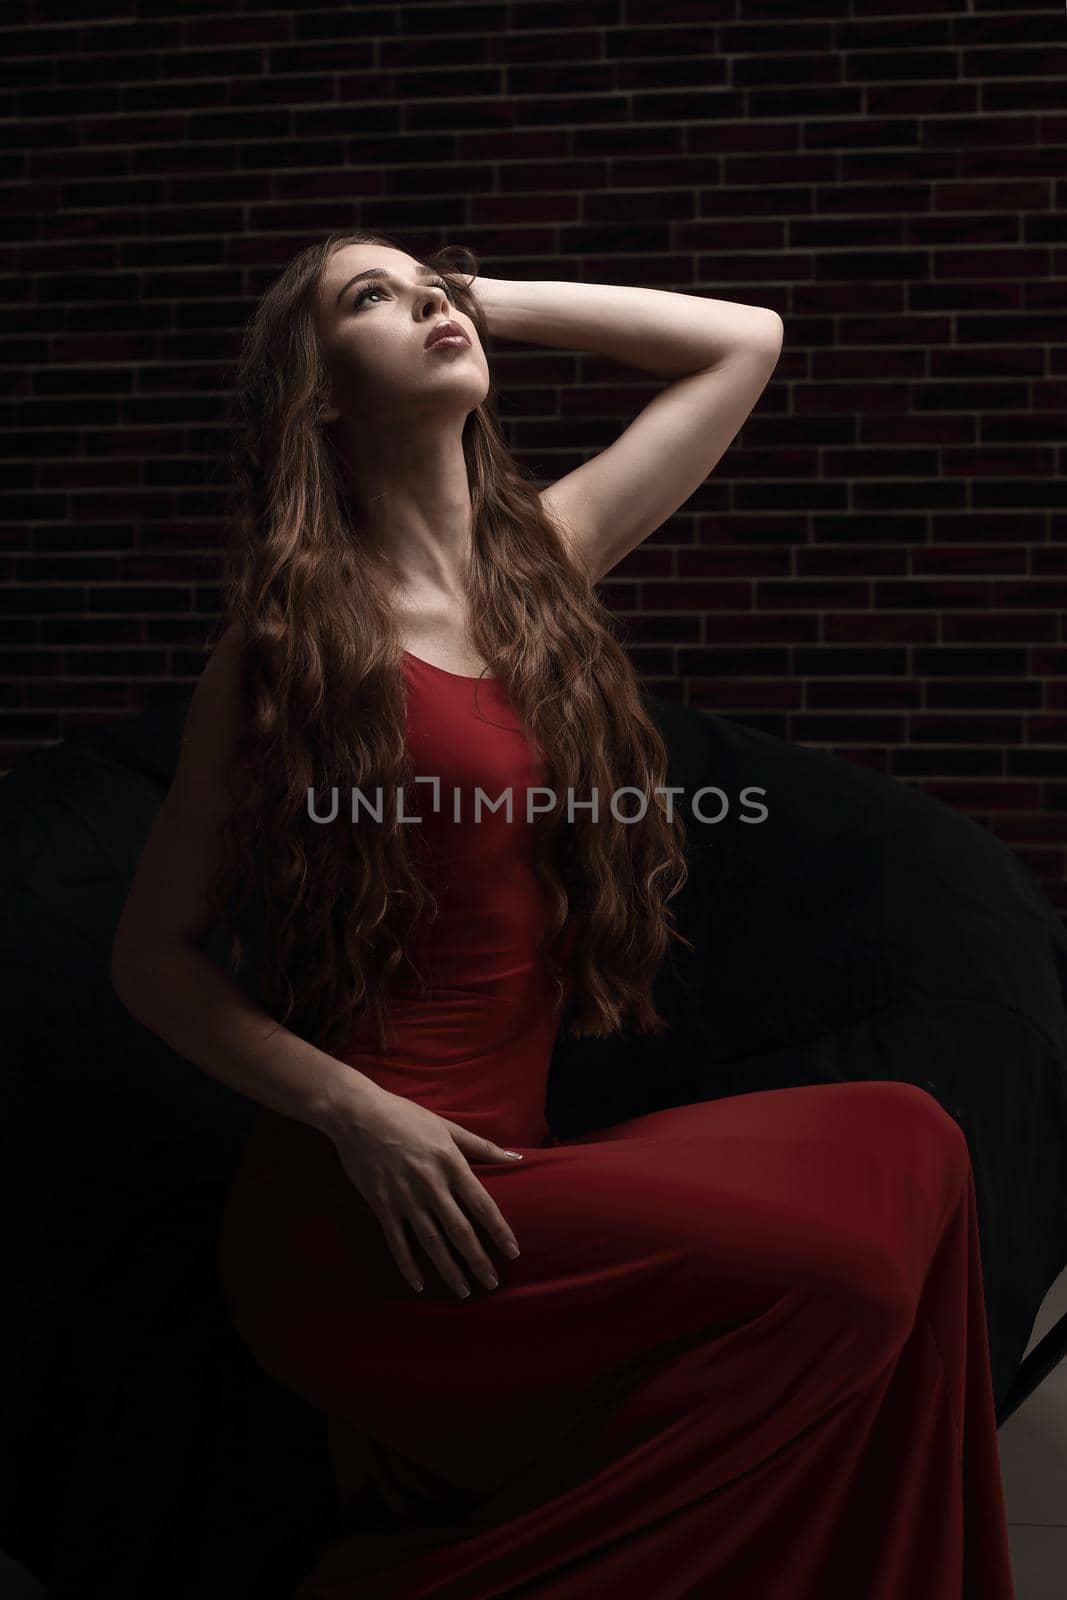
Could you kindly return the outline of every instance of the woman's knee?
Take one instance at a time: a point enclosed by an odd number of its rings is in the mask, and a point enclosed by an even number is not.
[[[914,1126],[916,1138],[932,1141],[936,1145],[941,1170],[953,1176],[957,1189],[965,1188],[972,1175],[970,1148],[966,1135],[958,1120],[930,1090],[912,1081],[892,1080],[877,1083],[881,1103],[889,1116],[907,1116],[910,1126]]]

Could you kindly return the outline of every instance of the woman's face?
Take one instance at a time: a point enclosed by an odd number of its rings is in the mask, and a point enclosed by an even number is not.
[[[491,376],[474,322],[450,302],[445,282],[403,252],[379,245],[353,244],[333,252],[317,294],[316,321],[332,386],[331,404],[322,415],[327,424],[341,419],[375,432],[388,425],[427,426],[464,419],[487,395]],[[469,345],[425,349],[429,331],[446,320],[459,324],[470,341]],[[349,281],[374,268],[388,274]]]

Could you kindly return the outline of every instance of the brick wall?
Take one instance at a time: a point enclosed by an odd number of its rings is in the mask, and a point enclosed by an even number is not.
[[[266,283],[314,235],[349,226],[383,227],[418,250],[449,241],[472,245],[486,274],[636,283],[771,305],[785,318],[785,346],[776,374],[727,455],[685,507],[610,575],[604,586],[647,687],[880,769],[929,791],[996,830],[1067,909],[1067,638],[1067,515],[1064,504],[1067,55],[1063,6],[870,0],[717,4],[710,0],[300,6],[7,0],[0,21],[5,86],[0,177],[13,221],[3,272],[5,364],[0,767],[73,730],[191,688],[216,611],[225,510],[223,403],[240,330]],[[500,341],[492,354],[511,444],[547,483],[608,443],[658,387],[641,374],[592,357]]]

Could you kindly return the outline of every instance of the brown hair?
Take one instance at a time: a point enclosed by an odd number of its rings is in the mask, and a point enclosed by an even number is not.
[[[388,988],[414,924],[434,903],[408,846],[412,829],[396,821],[396,789],[412,782],[405,745],[402,649],[395,621],[371,576],[388,557],[359,523],[337,455],[319,420],[331,391],[315,321],[316,292],[332,252],[349,243],[394,243],[376,232],[330,234],[298,255],[263,294],[245,331],[236,374],[236,411],[230,459],[237,494],[222,613],[215,637],[238,623],[244,643],[244,726],[230,775],[233,806],[222,831],[223,861],[211,884],[213,911],[231,932],[234,966],[243,960],[238,915],[258,877],[265,918],[259,973],[262,1003],[272,1016],[329,1052],[340,1050],[359,1013],[372,1014],[379,1044],[385,1044]],[[666,904],[687,881],[684,822],[654,790],[666,782],[666,752],[605,607],[544,509],[536,485],[502,440],[493,388],[465,420],[462,441],[474,514],[468,596],[471,641],[497,678],[545,761],[557,804],[534,823],[536,870],[555,907],[546,945],[572,916],[579,924],[570,967],[578,1003],[568,1026],[572,1036],[606,1037],[624,1027],[659,1034],[667,1027],[653,1004],[652,983],[671,937],[688,946]],[[353,787],[386,797],[383,823],[371,827],[320,826],[308,816],[309,789],[320,812],[334,783],[347,800]],[[451,263],[459,247],[447,246],[424,263],[448,282],[451,302],[471,318],[484,344],[489,330],[469,281]],[[607,799],[628,784],[648,798],[643,819],[619,823]],[[565,802],[571,787],[576,798],[598,791],[600,820],[581,808],[568,823]],[[556,970],[558,1008],[564,993]]]

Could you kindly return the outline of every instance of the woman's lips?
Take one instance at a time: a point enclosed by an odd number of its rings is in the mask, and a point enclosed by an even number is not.
[[[469,345],[470,341],[463,328],[453,320],[449,320],[438,325],[428,336],[425,342],[425,348],[430,349],[434,348],[438,345],[453,345],[458,344]]]

